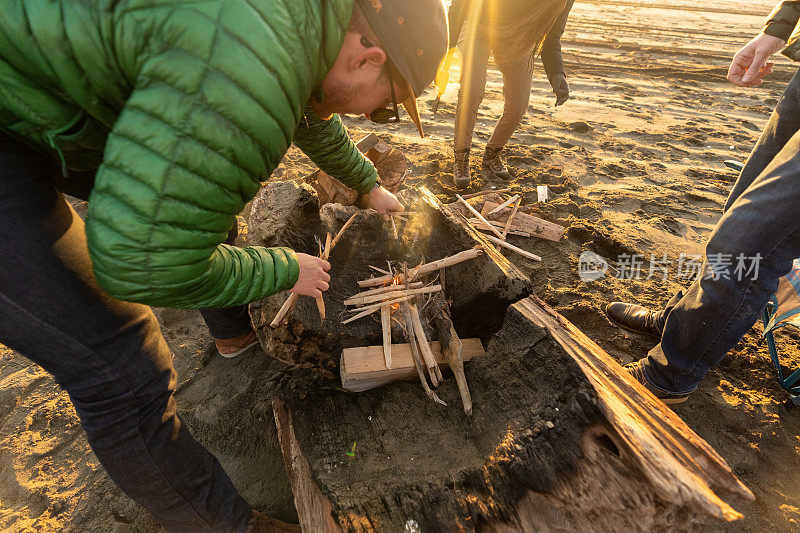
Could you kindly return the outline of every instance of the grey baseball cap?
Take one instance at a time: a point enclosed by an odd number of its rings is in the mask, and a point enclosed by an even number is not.
[[[387,54],[405,81],[411,96],[402,103],[423,136],[416,100],[434,79],[438,68],[447,51],[449,39],[447,13],[442,0],[356,0],[382,44]]]

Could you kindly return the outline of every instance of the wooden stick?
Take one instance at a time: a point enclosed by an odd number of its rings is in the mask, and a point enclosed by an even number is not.
[[[375,306],[377,307],[365,309],[364,311],[357,314],[341,322],[341,325],[344,325],[359,319],[363,318],[372,314],[383,306]]]
[[[327,261],[329,257],[333,247],[332,241],[333,235],[328,231],[326,235],[326,240],[324,249],[321,248],[320,253],[320,258]],[[320,318],[320,322],[323,323],[325,319],[326,315],[326,310],[323,296],[321,295],[315,298]]]
[[[412,289],[400,289],[395,291],[378,294],[374,294],[369,296],[361,296],[357,295],[347,299],[344,303],[346,305],[363,305],[388,299],[396,298],[409,295],[418,294],[426,294],[441,291],[441,285],[431,285],[433,286],[423,287]]]
[[[476,229],[480,231],[490,231],[488,227],[483,224],[479,219],[475,218],[467,219],[471,225]],[[509,230],[508,234],[511,235],[526,237],[534,237],[533,234],[523,230],[517,228],[512,226]],[[504,224],[490,220],[489,221],[492,225],[502,230],[504,226]]]
[[[399,238],[396,222],[395,221],[394,216],[391,216],[390,218],[393,232],[394,238],[397,239]]]
[[[354,298],[369,296],[376,294],[380,294],[388,292],[403,290],[404,286],[398,285],[390,285],[381,287],[360,292],[347,299],[344,303],[348,305],[348,301]],[[423,286],[423,282],[414,282],[410,284],[410,288],[413,289],[419,288]]]
[[[469,211],[478,218],[484,223],[501,239],[503,238],[502,234],[496,229],[474,208],[462,197],[456,193],[456,196],[461,203],[466,206]]]
[[[367,265],[370,266],[368,267],[382,274],[390,275],[390,272],[371,265]]]
[[[339,231],[334,238],[329,248],[332,249],[339,241],[344,233],[350,226],[354,221],[354,220],[359,213],[358,211],[352,215],[346,222]]]
[[[491,215],[512,204],[521,198],[520,195],[515,195],[510,198],[489,212],[488,212],[486,216],[490,216]]]
[[[324,260],[328,260],[332,249],[332,243],[333,235],[329,232],[327,232],[325,246],[323,253],[321,256]]]
[[[435,402],[446,407],[448,405],[438,397],[428,384],[423,371],[422,364],[413,329],[411,314],[411,310],[409,306],[405,306],[404,310],[405,318],[405,331],[407,340],[410,345],[415,366],[419,378],[426,395]]]
[[[499,245],[514,251],[524,256],[537,261],[541,261],[541,257],[522,249],[495,237],[491,235],[484,235],[484,237],[493,242]]]
[[[469,199],[481,196],[492,193],[506,193],[512,191],[514,187],[509,187],[511,188],[497,189],[487,190],[479,192],[468,194],[463,196],[464,199]]]
[[[271,323],[270,326],[274,328],[278,326],[286,315],[293,307],[300,295],[297,293],[291,293],[278,312]]]
[[[436,362],[433,352],[432,352],[420,318],[419,312],[416,305],[411,305],[411,317],[414,329],[414,332],[424,360],[427,367],[432,386],[437,387],[442,378],[442,373]]]
[[[480,248],[476,247],[458,253],[452,256],[447,257],[428,263],[422,265],[415,269],[412,278],[424,275],[439,269],[454,265],[464,261],[472,259],[480,255],[484,251]],[[393,281],[393,276],[389,275],[358,281],[359,287],[371,287],[385,285]],[[404,282],[404,278],[401,277],[399,281]]]
[[[381,319],[383,339],[383,348],[385,364],[387,369],[392,369],[392,355],[391,314],[390,305],[383,305],[381,308]]]
[[[522,200],[519,196],[510,215],[502,232],[502,239],[505,240],[507,236],[509,230],[512,224],[513,220],[517,213],[519,209]]]
[[[463,344],[453,326],[448,303],[440,293],[435,298],[440,307],[433,315],[432,319],[437,329],[441,345],[442,354],[447,356],[449,366],[455,377],[461,398],[464,411],[468,416],[472,414],[472,403],[471,396],[464,371],[463,360]]]
[[[354,312],[363,312],[369,310],[373,311],[378,309],[384,305],[388,305],[390,306],[410,300],[414,296],[406,296],[392,300],[382,301],[377,303],[362,307],[347,310],[349,311]]]

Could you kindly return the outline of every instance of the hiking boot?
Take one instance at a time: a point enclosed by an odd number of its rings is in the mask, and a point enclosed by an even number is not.
[[[456,188],[466,189],[469,185],[471,180],[469,165],[469,155],[470,151],[468,147],[467,149],[454,151],[455,158],[453,170],[453,182]]]
[[[649,383],[645,375],[641,360],[625,365],[624,368],[628,372],[650,392],[665,403],[669,405],[683,403],[688,399],[690,393],[682,394],[670,393],[662,390]]]
[[[252,509],[251,519],[246,526],[245,533],[301,533],[301,529],[298,525],[288,524],[276,519],[268,517]]]
[[[487,179],[493,178],[497,178],[505,180],[510,180],[511,176],[506,166],[503,162],[500,156],[500,153],[503,149],[503,147],[493,148],[487,146],[483,156],[482,164],[482,168],[484,175]]]
[[[253,330],[241,336],[229,339],[215,339],[215,345],[221,356],[228,359],[236,357],[246,352],[258,344],[259,341],[254,331]]]
[[[613,302],[604,307],[604,312],[609,319],[616,324],[624,328],[638,333],[642,333],[660,339],[662,334],[662,330],[657,323],[656,319],[658,313],[642,306],[634,304],[629,304],[622,302]]]

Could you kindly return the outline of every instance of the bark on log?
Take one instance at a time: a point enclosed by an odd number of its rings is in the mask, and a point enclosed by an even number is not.
[[[304,397],[294,396],[276,406],[276,418],[303,529],[307,531],[400,531],[410,519],[420,524],[422,531],[659,531],[691,531],[708,525],[711,518],[730,521],[741,516],[721,498],[753,497],[716,452],[668,408],[639,385],[616,362],[572,324],[533,296],[509,307],[502,329],[491,339],[486,356],[474,359],[465,367],[474,403],[473,416],[468,418],[459,409],[443,408],[425,400],[419,388],[396,382],[364,394],[306,391]],[[451,405],[460,401],[454,380],[447,378],[436,392]],[[344,456],[356,442],[353,457]]]

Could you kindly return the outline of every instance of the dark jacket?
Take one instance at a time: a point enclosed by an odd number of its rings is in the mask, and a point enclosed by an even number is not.
[[[540,56],[549,80],[552,82],[553,76],[558,73],[565,73],[562,54],[561,39],[569,16],[575,0],[568,0],[565,7],[551,27],[542,45]],[[453,0],[448,13],[450,34],[450,48],[454,48],[458,42],[462,27],[468,15],[472,0]]]
[[[765,34],[777,37],[787,42],[787,46],[782,53],[794,61],[800,61],[800,29],[797,28],[800,17],[800,0],[785,0],[777,5],[768,17],[763,30]]]

